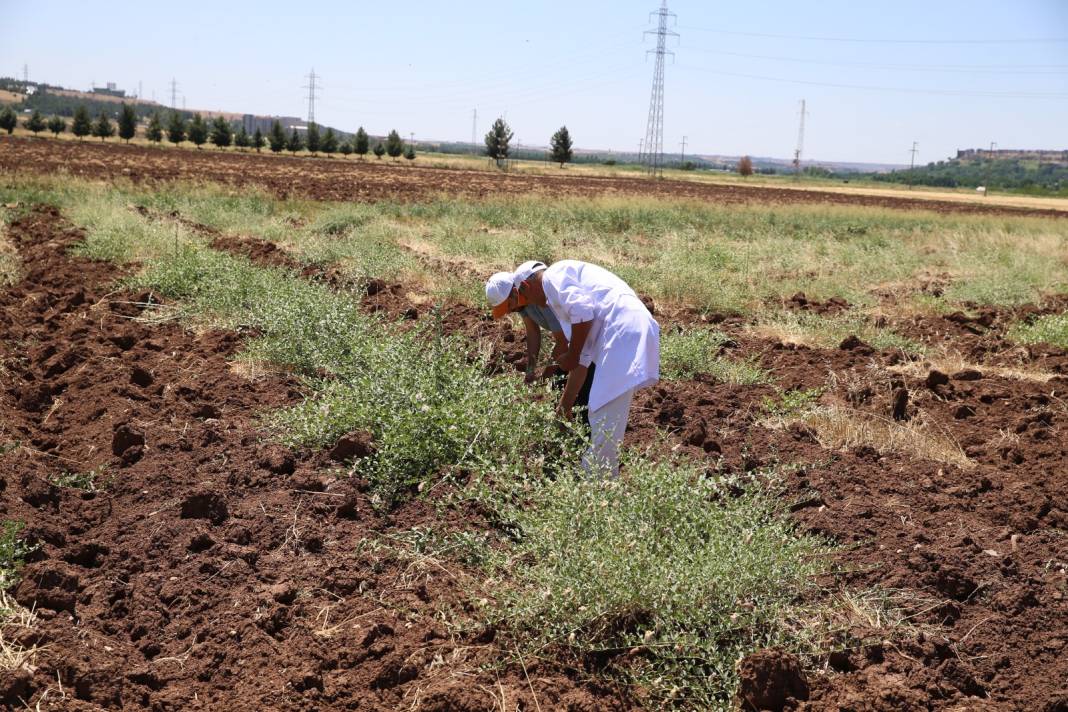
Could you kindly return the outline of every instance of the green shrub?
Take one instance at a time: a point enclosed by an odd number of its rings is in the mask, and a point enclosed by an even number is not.
[[[824,546],[813,538],[799,535],[780,508],[783,504],[767,480],[731,481],[708,477],[698,465],[629,460],[623,480],[595,481],[565,477],[541,483],[515,515],[520,540],[496,559],[496,573],[511,584],[499,600],[499,616],[540,650],[550,649],[581,661],[612,660],[609,670],[638,683],[654,708],[671,705],[696,709],[728,708],[736,686],[735,661],[753,650],[777,644],[800,651],[805,645],[795,624],[802,616],[799,600],[827,565]]]
[[[730,342],[730,338],[721,332],[702,328],[693,328],[664,333],[661,340],[661,373],[666,380],[681,380],[691,378],[698,374],[706,374],[718,381],[735,385],[749,385],[767,382],[770,378],[769,374],[757,366],[753,360],[736,361],[719,356],[722,348]]]
[[[1028,323],[1017,324],[1009,332],[1009,338],[1020,343],[1044,343],[1068,349],[1068,312],[1039,317]]]
[[[0,531],[0,591],[6,590],[17,581],[19,572],[27,555],[36,548],[28,545],[18,537],[24,526],[22,522],[11,520],[5,520]]]

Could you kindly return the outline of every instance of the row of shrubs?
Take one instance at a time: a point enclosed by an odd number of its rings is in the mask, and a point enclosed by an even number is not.
[[[414,160],[416,156],[413,144],[405,145],[397,131],[393,129],[384,141],[377,141],[372,149],[369,135],[361,126],[351,140],[339,138],[331,127],[321,133],[318,124],[310,123],[304,136],[294,127],[287,136],[279,121],[274,121],[271,129],[265,136],[258,127],[251,136],[242,125],[235,133],[232,124],[221,115],[206,121],[198,112],[188,121],[177,112],[171,112],[165,127],[157,111],[150,118],[143,131],[144,137],[154,143],[162,143],[164,139],[176,145],[189,141],[199,148],[209,142],[221,148],[233,145],[240,149],[253,148],[258,152],[266,146],[275,154],[287,150],[294,154],[305,149],[312,153],[355,155],[362,157],[371,151],[378,159],[387,154],[395,159],[403,155],[407,160]],[[57,136],[69,129],[78,138],[93,136],[104,141],[116,135],[127,143],[138,134],[138,121],[133,108],[124,103],[115,124],[103,111],[94,122],[84,106],[78,106],[69,127],[64,117],[54,116],[47,120],[37,111],[23,121],[24,128],[36,134],[46,130]],[[11,134],[17,125],[17,115],[9,106],[0,113],[0,128]]]

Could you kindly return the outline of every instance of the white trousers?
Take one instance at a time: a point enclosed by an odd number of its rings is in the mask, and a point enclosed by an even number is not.
[[[589,477],[619,477],[619,450],[625,433],[634,392],[631,388],[600,408],[589,412],[590,433],[591,439],[590,446],[582,460],[583,468]]]

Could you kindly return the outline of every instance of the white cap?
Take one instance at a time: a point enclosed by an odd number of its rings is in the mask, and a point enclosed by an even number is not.
[[[492,275],[486,283],[485,290],[487,299],[491,307],[496,307],[507,300],[513,288],[513,274],[508,272],[499,272]]]
[[[521,264],[516,270],[512,278],[512,282],[513,286],[517,287],[535,273],[546,269],[546,265],[539,261],[528,261]]]

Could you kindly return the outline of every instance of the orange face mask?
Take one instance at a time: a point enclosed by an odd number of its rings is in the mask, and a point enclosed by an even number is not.
[[[500,304],[493,308],[492,315],[494,319],[500,319],[509,313],[516,311],[527,305],[529,301],[522,295],[517,293],[514,299],[510,297]]]

